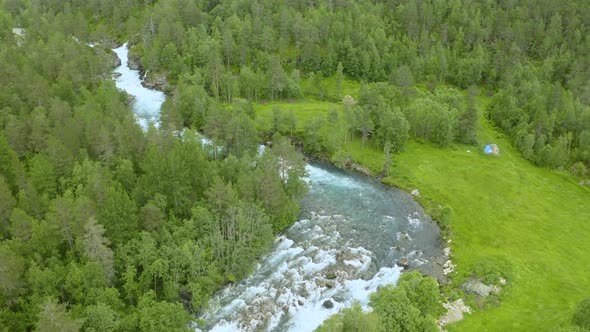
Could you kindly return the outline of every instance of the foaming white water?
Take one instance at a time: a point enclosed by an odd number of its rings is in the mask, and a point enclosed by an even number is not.
[[[277,238],[273,250],[262,262],[253,275],[234,286],[226,289],[212,299],[209,308],[200,318],[211,324],[208,329],[215,332],[236,331],[313,331],[326,319],[343,308],[352,306],[353,302],[359,302],[367,311],[370,296],[378,287],[396,282],[402,269],[394,265],[377,269],[373,264],[373,252],[361,247],[350,247],[347,239],[342,238],[337,230],[338,223],[345,221],[343,216],[328,216],[313,214],[312,218],[298,221],[283,235]],[[291,233],[296,239],[288,238]]]
[[[335,306],[331,309],[326,309],[323,305],[321,297],[314,301],[310,301],[293,315],[287,328],[288,331],[313,331],[332,315],[337,313],[343,308],[352,306],[353,302],[357,302],[367,311],[371,309],[368,305],[371,294],[377,291],[378,288],[389,284],[395,284],[399,277],[402,269],[396,266],[389,268],[382,268],[370,280],[358,279],[346,280],[337,287],[342,287],[347,298],[341,302],[332,301]]]
[[[342,188],[353,189],[359,189],[363,187],[363,184],[353,177],[343,176],[319,167],[307,164],[306,169],[308,173],[306,180],[313,183],[320,185],[328,185]]]
[[[142,86],[139,71],[128,68],[128,53],[127,42],[120,47],[112,50],[117,54],[122,64],[113,71],[121,75],[115,78],[116,86],[120,89],[125,91],[134,97],[132,108],[138,122],[143,129],[147,130],[150,123],[159,126],[160,112],[161,106],[165,99],[165,94],[160,91],[148,89]]]
[[[313,331],[329,317],[357,301],[366,310],[370,310],[369,304],[370,296],[381,286],[396,283],[402,270],[394,263],[403,260],[404,266],[428,268],[440,250],[436,245],[439,234],[436,226],[429,222],[423,222],[424,215],[410,195],[389,189],[360,177],[314,165],[307,165],[307,180],[310,184],[310,191],[302,201],[303,217],[277,238],[270,254],[264,258],[251,276],[216,294],[200,317],[206,324],[204,331]]]
[[[417,226],[421,224],[421,220],[419,215],[416,212],[412,214],[407,216],[408,223],[413,226]]]

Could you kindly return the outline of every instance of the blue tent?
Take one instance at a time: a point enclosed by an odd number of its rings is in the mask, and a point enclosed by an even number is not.
[[[484,153],[487,154],[491,154],[493,151],[492,145],[491,144],[487,144],[484,149]]]

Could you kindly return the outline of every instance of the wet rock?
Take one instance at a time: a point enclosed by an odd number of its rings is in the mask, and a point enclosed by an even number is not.
[[[303,306],[304,304],[305,303],[301,300],[298,300],[298,304],[299,306]]]
[[[121,66],[121,64],[122,64],[120,59],[116,54],[115,52],[111,51],[112,66],[115,68]]]
[[[400,266],[404,268],[408,268],[409,266],[409,259],[405,257],[401,257],[403,258],[398,259],[397,264]]]
[[[305,287],[302,291],[301,289],[300,295],[306,298],[308,298],[310,295],[307,289]]]
[[[436,261],[437,257],[430,257],[427,259],[423,258],[419,258],[412,262],[412,266],[408,270],[416,270],[420,272],[424,275],[427,275],[432,277],[437,281],[439,285],[444,286],[450,284],[451,280],[443,273],[442,267],[442,263]]]
[[[415,257],[421,257],[423,254],[424,253],[420,250],[414,250],[410,252],[409,251],[408,256]]]
[[[118,72],[114,73],[113,72],[113,77],[116,78],[120,77],[122,74]]]
[[[323,302],[323,307],[327,309],[332,309],[334,306],[333,302],[331,300],[327,300]]]
[[[330,270],[326,272],[326,279],[333,280],[331,279],[336,279],[337,276],[335,271],[334,270]]]
[[[396,235],[398,241],[404,240],[408,241],[412,241],[412,239],[410,235],[406,232],[398,232]]]
[[[346,302],[348,298],[341,294],[339,295],[340,294],[336,294],[331,298],[336,302],[341,302],[339,303]]]
[[[316,285],[321,288],[325,288],[324,287],[329,289],[334,288],[334,281],[328,280],[326,280],[316,279]]]

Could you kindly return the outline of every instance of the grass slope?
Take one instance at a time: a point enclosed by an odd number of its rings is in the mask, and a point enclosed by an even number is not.
[[[340,110],[341,105],[336,103],[324,101],[315,101],[311,102],[299,101],[293,101],[291,102],[272,102],[264,104],[255,104],[254,106],[256,113],[257,120],[263,127],[270,127],[273,114],[273,109],[277,108],[286,111],[293,111],[296,116],[298,129],[302,129],[306,121],[327,112],[332,109]]]
[[[503,152],[500,158],[489,157],[478,151],[466,152],[469,147],[463,147],[456,150],[444,150],[411,141],[408,150],[395,158],[401,173],[414,182],[424,196],[448,205],[454,210],[452,252],[459,274],[466,274],[472,271],[473,264],[495,257],[506,260],[511,266],[509,285],[503,295],[500,306],[475,313],[458,324],[453,330],[478,331],[518,330],[523,331],[538,331],[569,324],[576,304],[590,294],[590,191],[577,185],[573,179],[565,175],[539,168],[522,159],[506,140],[497,138],[490,141],[499,143]],[[482,130],[491,138],[496,136],[494,131],[487,125]]]
[[[502,155],[498,157],[485,156],[481,148],[457,145],[446,150],[432,145],[410,141],[405,152],[394,156],[394,168],[388,181],[406,188],[419,188],[423,197],[449,206],[454,210],[452,252],[454,262],[458,264],[458,281],[473,271],[474,264],[494,259],[506,262],[510,266],[507,285],[501,296],[501,305],[476,312],[448,329],[460,331],[531,331],[552,330],[559,326],[569,326],[576,303],[590,295],[590,190],[581,187],[568,175],[536,167],[520,157],[519,153],[491,126],[484,122],[480,134],[481,143],[495,142],[502,148]],[[383,164],[383,153],[369,147],[362,150],[358,139],[345,147],[357,162],[369,167],[375,173],[381,171]],[[327,111],[334,104],[313,102],[296,104],[280,103],[275,104],[287,110],[294,109],[300,124],[313,113]],[[257,111],[265,118],[271,105],[257,106]]]

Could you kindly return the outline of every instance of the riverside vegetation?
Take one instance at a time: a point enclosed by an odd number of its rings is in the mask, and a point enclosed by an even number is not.
[[[492,283],[504,277],[509,282],[497,299],[473,299],[471,304],[484,308],[449,329],[464,330],[588,330],[589,279],[590,192],[580,184],[587,183],[590,154],[590,2],[579,0],[475,1],[364,1],[360,0],[288,1],[119,1],[115,0],[75,1],[2,0],[0,10],[0,265],[0,325],[9,330],[186,330],[191,317],[216,289],[249,273],[252,262],[265,253],[275,234],[296,220],[299,199],[305,190],[301,157],[285,137],[295,140],[307,154],[326,158],[341,166],[361,164],[385,182],[408,189],[420,188],[421,200],[451,237],[453,258],[458,265],[455,286],[474,275]],[[162,108],[161,129],[151,128],[144,135],[131,114],[126,99],[110,80],[112,40],[130,41],[131,54],[152,83],[166,77],[169,97]],[[399,284],[374,296],[375,313],[364,316],[356,307],[325,323],[333,330],[354,330],[354,326],[387,326],[389,330],[426,330],[439,310],[414,302],[411,288],[420,278],[407,274]],[[224,153],[207,153],[189,132],[180,140],[176,131],[185,127],[205,133]],[[499,143],[502,157],[489,159],[480,152],[483,143]],[[289,176],[281,177],[275,171],[279,158],[290,160]],[[257,143],[263,140],[276,142],[267,154],[256,156]],[[411,316],[396,318],[394,312],[402,305]],[[25,28],[24,36],[13,34],[13,27]]]

